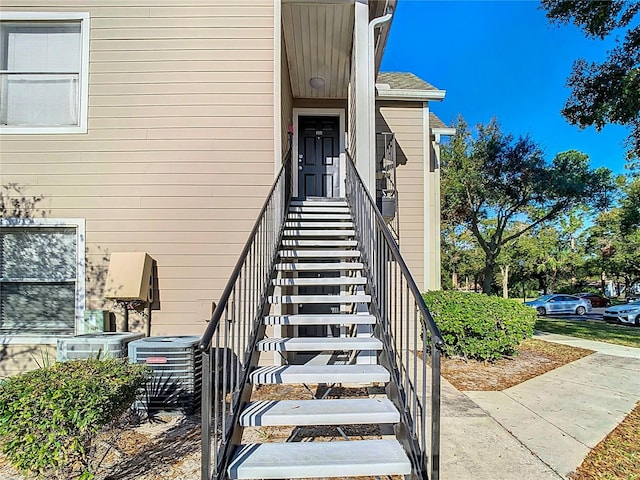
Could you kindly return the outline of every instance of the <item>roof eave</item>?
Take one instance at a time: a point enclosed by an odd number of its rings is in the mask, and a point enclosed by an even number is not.
[[[380,99],[386,99],[404,101],[417,101],[421,102],[428,101],[441,101],[445,98],[446,92],[445,90],[427,90],[405,89],[395,89],[385,88],[387,84],[376,84],[377,98]]]

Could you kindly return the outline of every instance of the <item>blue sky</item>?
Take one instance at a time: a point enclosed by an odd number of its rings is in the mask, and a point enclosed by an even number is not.
[[[410,71],[437,87],[448,92],[444,101],[431,103],[431,110],[450,126],[460,113],[470,125],[488,122],[493,116],[497,117],[504,131],[515,135],[526,134],[543,147],[549,160],[559,152],[574,148],[589,155],[592,167],[607,166],[617,173],[624,173],[624,141],[628,130],[619,126],[607,126],[599,133],[593,128],[582,130],[569,124],[559,113],[570,93],[565,85],[574,60],[579,57],[599,62],[614,44],[613,39],[599,40],[587,39],[574,25],[560,26],[550,23],[536,1],[473,1],[399,0],[382,64],[381,71]]]

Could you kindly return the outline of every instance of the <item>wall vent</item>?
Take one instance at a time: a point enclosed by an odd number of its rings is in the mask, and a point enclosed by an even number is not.
[[[191,413],[199,407],[201,391],[201,376],[202,362],[201,351],[197,348],[200,341],[200,336],[162,336],[145,338],[128,343],[129,362],[145,364],[153,371],[152,379],[148,382],[135,405],[139,409],[145,411],[149,417],[161,412],[176,412]]]

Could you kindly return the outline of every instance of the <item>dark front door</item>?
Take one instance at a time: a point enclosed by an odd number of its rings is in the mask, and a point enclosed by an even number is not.
[[[299,117],[298,164],[298,195],[303,198],[315,196],[320,197],[339,197],[339,141],[340,137],[339,126],[339,118],[322,116],[314,117]]]

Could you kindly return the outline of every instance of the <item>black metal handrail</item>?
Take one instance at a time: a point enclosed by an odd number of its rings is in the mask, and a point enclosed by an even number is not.
[[[291,148],[289,149],[281,168],[260,212],[254,226],[226,285],[199,344],[202,355],[202,400],[201,479],[208,480],[212,478],[212,465],[214,478],[221,477],[232,452],[234,433],[238,436],[237,423],[240,408],[250,392],[248,377],[251,368],[257,361],[255,345],[263,335],[262,317],[267,304],[267,296],[271,274],[285,223],[286,214],[292,193]]]
[[[440,357],[443,339],[400,252],[399,248],[376,205],[372,196],[363,183],[351,157],[347,154],[346,183],[347,200],[350,206],[372,294],[372,308],[379,319],[376,334],[383,342],[384,346],[381,362],[390,370],[392,381],[387,389],[387,393],[399,408],[402,417],[399,438],[410,455],[415,477],[426,478],[430,463],[430,479],[435,480],[439,479],[440,437]],[[428,396],[426,381],[427,377],[427,354],[429,350],[431,361],[431,394],[430,412],[427,412]],[[426,428],[428,413],[430,413],[431,428],[428,433]],[[422,350],[422,362],[418,364],[420,350]],[[427,447],[430,443],[430,450],[427,458]]]

